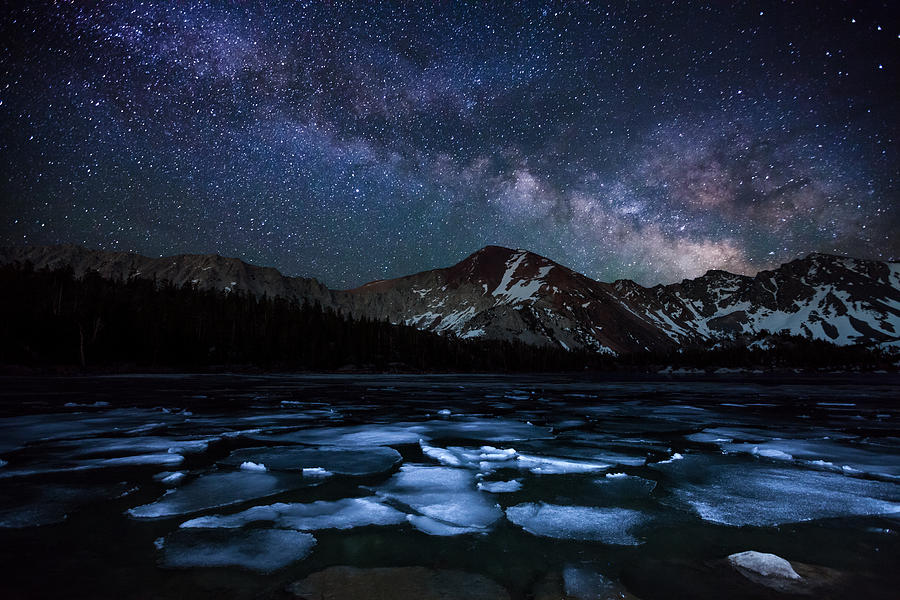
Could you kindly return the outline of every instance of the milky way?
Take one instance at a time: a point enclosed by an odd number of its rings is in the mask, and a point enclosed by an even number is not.
[[[0,244],[74,243],[154,255],[216,252],[345,287],[453,263],[488,243],[530,249],[601,280],[630,277],[646,284],[679,280],[714,268],[749,273],[816,251],[885,259],[900,255],[898,124],[900,28],[887,3],[836,2],[750,3],[629,2],[609,7],[585,2],[446,2],[21,2],[0,16]]]

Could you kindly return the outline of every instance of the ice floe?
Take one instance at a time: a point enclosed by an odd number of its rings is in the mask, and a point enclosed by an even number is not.
[[[563,539],[592,540],[614,545],[639,545],[641,541],[633,535],[632,531],[647,519],[641,512],[623,508],[599,508],[583,506],[566,506],[542,503],[525,503],[506,508],[506,516],[510,521],[535,535]]]
[[[852,478],[829,472],[769,466],[763,463],[737,465],[688,460],[676,477],[684,481],[674,490],[675,497],[689,506],[704,520],[735,526],[751,525],[766,526],[834,517],[887,514],[900,512],[900,492],[896,484]]]
[[[453,525],[422,515],[406,515],[406,520],[415,528],[420,531],[429,535],[440,536],[451,536],[474,533],[484,533],[484,528],[471,526],[465,526]]]
[[[161,544],[163,566],[174,568],[209,567],[239,567],[263,573],[268,573],[284,567],[307,556],[316,544],[316,539],[311,534],[285,529],[253,529],[241,530],[203,529],[180,529],[167,536]]]
[[[475,489],[474,474],[469,471],[455,468],[412,465],[404,465],[392,478],[389,482],[375,490],[378,496],[407,506],[414,512],[445,524],[459,528],[473,528],[483,531],[503,515],[500,509],[489,501],[488,497]]]

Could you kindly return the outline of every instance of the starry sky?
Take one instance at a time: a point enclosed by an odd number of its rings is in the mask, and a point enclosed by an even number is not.
[[[898,124],[900,120],[900,23],[887,2],[621,2],[297,1],[293,2],[39,1],[10,3],[0,16],[0,244],[70,243],[158,255],[217,252],[342,288],[455,263],[487,243],[532,250],[602,281],[628,277],[645,284],[675,281],[717,268],[750,274],[815,251],[883,259],[900,257]]]

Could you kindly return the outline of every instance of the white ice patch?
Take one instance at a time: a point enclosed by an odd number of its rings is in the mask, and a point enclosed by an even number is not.
[[[371,498],[349,498],[336,501],[320,501],[309,503],[279,503],[254,507],[236,514],[201,517],[184,522],[181,528],[239,528],[254,522],[271,522],[278,528],[301,530],[344,529],[373,525],[394,525],[404,523],[407,515],[399,511]]]
[[[500,468],[517,468],[537,474],[569,474],[601,471],[609,468],[610,464],[594,460],[586,460],[519,454],[514,448],[498,448],[491,446],[483,446],[479,448],[450,447],[442,448],[428,445],[423,441],[419,442],[424,454],[446,466],[453,467],[463,467],[478,470],[482,473],[489,473]]]
[[[239,468],[243,471],[256,472],[266,472],[267,470],[266,466],[261,463],[255,463],[250,461],[246,461],[241,464]]]
[[[508,519],[534,535],[561,539],[594,540],[616,545],[637,545],[642,543],[630,532],[647,519],[638,511],[621,508],[598,508],[582,506],[565,506],[541,503],[526,503],[507,508],[506,513]]]
[[[487,472],[505,466],[515,466],[515,463],[507,464],[517,458],[517,450],[510,448],[498,448],[491,446],[483,446],[479,448],[471,448],[455,447],[443,448],[431,446],[420,440],[420,447],[425,455],[446,466],[477,469]]]
[[[491,493],[507,493],[519,491],[522,487],[520,480],[511,480],[509,481],[500,481],[478,482],[477,487],[479,490]]]
[[[316,540],[311,534],[288,530],[251,529],[238,531],[209,529],[183,529],[176,531],[165,538],[162,544],[162,565],[172,568],[212,567],[239,567],[263,573],[268,573],[284,567],[307,556],[316,544]]]
[[[498,507],[490,503],[485,495],[475,490],[474,476],[470,471],[452,468],[409,465],[404,465],[396,475],[384,486],[375,491],[380,498],[389,499],[407,506],[417,513],[448,525],[463,528],[473,528],[484,530],[497,520],[502,514]]]

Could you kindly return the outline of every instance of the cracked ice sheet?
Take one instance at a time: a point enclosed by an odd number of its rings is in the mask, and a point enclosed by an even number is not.
[[[348,498],[335,501],[318,501],[310,503],[279,503],[262,506],[256,506],[236,514],[201,517],[184,522],[181,528],[239,528],[254,522],[264,521],[273,523],[275,527],[298,530],[347,529],[371,525],[393,525],[405,523],[407,515],[376,500],[368,498]]]
[[[0,505],[0,528],[22,528],[54,524],[66,520],[70,514],[89,504],[115,498],[122,494],[125,488],[122,484],[99,486],[71,485],[56,484],[42,485],[29,484],[5,490]]]
[[[389,471],[402,461],[401,455],[394,449],[387,447],[362,447],[351,449],[342,449],[331,447],[318,448],[298,447],[262,447],[241,449],[233,452],[219,463],[237,467],[247,461],[265,465],[268,470],[298,471],[319,468],[337,475],[358,476],[374,475]]]
[[[251,439],[268,442],[296,443],[320,446],[329,446],[349,448],[365,448],[369,447],[414,444],[427,436],[421,424],[393,425],[372,424],[374,425],[332,427],[300,430],[288,433],[267,435],[254,435]]]
[[[205,452],[213,439],[199,439],[195,438],[181,439],[153,436],[138,436],[136,437],[99,437],[57,440],[41,443],[34,446],[42,451],[42,458],[16,465],[16,468],[6,470],[0,474],[0,478],[81,471],[120,467],[152,465],[163,466],[176,466],[182,463],[185,455]]]
[[[273,495],[304,486],[303,478],[297,477],[240,471],[228,473],[214,473],[202,476],[181,487],[166,493],[155,502],[130,509],[126,512],[134,518],[159,518],[184,515],[205,510],[237,504]]]
[[[209,444],[218,438],[196,438],[182,439],[157,436],[137,436],[135,437],[98,437],[74,440],[62,440],[50,443],[46,446],[56,452],[65,452],[68,456],[79,457],[90,457],[108,454],[115,454],[119,453],[131,455],[166,452],[176,454],[190,454],[206,452]]]
[[[727,443],[721,444],[720,448],[725,452],[747,453],[777,460],[793,461],[813,467],[853,474],[864,473],[878,478],[900,481],[900,456],[882,449],[876,452],[864,447],[854,446],[832,440],[773,440],[756,444],[750,443],[741,444]]]
[[[506,513],[508,519],[528,532],[538,536],[562,539],[591,540],[616,545],[638,545],[642,543],[632,534],[632,530],[648,520],[644,514],[638,511],[621,508],[599,508],[583,506],[566,506],[542,503],[524,503],[507,508]]]
[[[434,420],[421,423],[422,429],[427,435],[427,439],[459,439],[495,442],[508,442],[538,439],[549,439],[553,437],[552,432],[547,428],[507,418],[492,418],[469,417],[459,420]]]
[[[609,473],[604,477],[593,482],[598,486],[598,499],[610,501],[625,501],[649,496],[656,487],[657,483],[652,480],[619,472],[617,473]]]
[[[680,482],[673,491],[674,497],[697,513],[704,520],[735,526],[771,526],[826,518],[900,513],[900,486],[892,483],[851,478],[835,473],[790,467],[777,467],[755,462],[723,462],[707,457],[692,456],[680,461],[656,466]]]
[[[426,533],[434,533],[437,527],[432,521],[458,529],[457,533],[467,533],[471,530],[484,531],[503,515],[500,509],[484,494],[475,490],[474,474],[466,470],[452,468],[412,465],[404,465],[387,484],[375,490],[378,496],[407,506],[415,512],[432,520],[410,519],[412,524]],[[447,535],[446,530],[438,535]]]
[[[166,453],[164,454],[149,454],[101,459],[93,459],[75,462],[69,462],[39,463],[31,468],[3,469],[0,473],[0,479],[82,471],[88,471],[109,468],[152,466],[178,466],[185,460],[182,454]]]
[[[0,452],[7,452],[37,441],[43,441],[94,436],[122,432],[143,426],[152,421],[159,421],[161,425],[183,423],[186,418],[180,415],[164,415],[153,409],[112,409],[99,412],[29,415],[0,418]]]
[[[277,529],[273,530],[259,529],[237,530],[211,529],[180,529],[167,536],[161,543],[162,565],[171,568],[212,567],[239,567],[263,573],[268,573],[284,567],[307,556],[315,545],[317,540],[310,534],[291,530]]]

